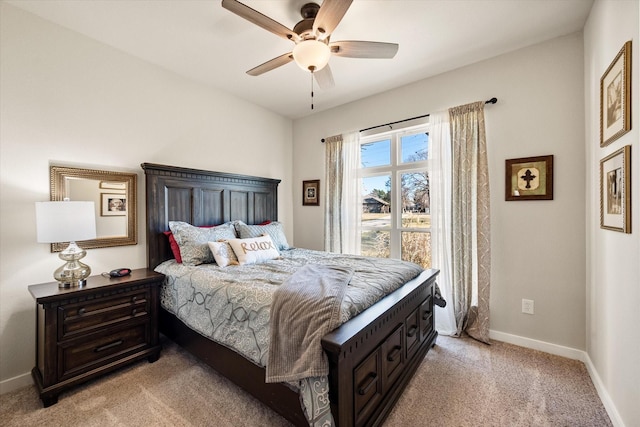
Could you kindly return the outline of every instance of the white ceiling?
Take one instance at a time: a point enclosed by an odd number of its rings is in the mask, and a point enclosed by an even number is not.
[[[335,88],[322,90],[315,86],[315,110],[310,109],[311,76],[291,63],[257,77],[247,76],[246,71],[272,58],[291,51],[293,43],[266,31],[222,8],[219,0],[7,0],[11,4],[135,56],[189,78],[231,93],[287,117],[298,118],[401,86],[469,64],[582,29],[594,0],[355,0],[332,35],[331,40],[366,40],[398,43],[400,47],[395,59],[361,59],[334,57],[329,61],[335,82]],[[291,29],[301,18],[299,10],[308,0],[243,0],[246,4]]]

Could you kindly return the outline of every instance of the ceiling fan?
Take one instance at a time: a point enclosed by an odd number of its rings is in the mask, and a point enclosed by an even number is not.
[[[250,76],[257,76],[293,61],[297,63],[303,70],[311,72],[321,88],[325,89],[334,86],[333,76],[328,63],[331,55],[354,58],[393,58],[398,51],[398,44],[368,41],[346,41],[330,42],[330,36],[345,15],[353,0],[324,0],[321,5],[314,3],[307,3],[302,6],[300,11],[303,19],[294,26],[292,30],[263,14],[236,0],[222,0],[222,7],[247,20],[281,37],[292,41],[296,44],[291,52],[281,55],[247,71]]]

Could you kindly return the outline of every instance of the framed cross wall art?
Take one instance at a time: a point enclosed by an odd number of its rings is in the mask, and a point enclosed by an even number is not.
[[[303,206],[319,206],[320,202],[319,196],[320,198],[319,192],[320,180],[307,180],[303,182]]]
[[[531,157],[512,159],[507,159],[505,166],[505,201],[530,200],[553,200],[553,155]]]

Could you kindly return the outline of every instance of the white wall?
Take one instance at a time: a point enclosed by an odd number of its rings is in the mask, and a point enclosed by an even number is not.
[[[640,72],[639,2],[635,1],[597,1],[594,5],[584,30],[585,67],[586,159],[587,202],[586,206],[587,268],[587,351],[602,383],[617,408],[619,421],[628,426],[640,426],[640,330],[638,323],[640,308],[640,187],[640,145],[638,141],[640,133],[640,107],[638,87]],[[599,126],[600,78],[627,40],[632,40],[631,117],[632,130],[603,149],[599,145]],[[632,235],[600,229],[599,167],[601,159],[626,145],[631,145]]]
[[[30,284],[53,281],[52,272],[62,263],[56,255],[49,252],[49,245],[36,243],[34,202],[49,199],[49,164],[58,164],[138,173],[138,246],[89,250],[85,260],[96,273],[123,266],[137,268],[146,266],[144,180],[140,163],[151,162],[283,179],[279,191],[279,217],[285,224],[288,237],[292,240],[292,147],[292,124],[290,120],[219,91],[195,83],[1,2],[0,128],[0,382],[2,391],[30,381],[29,373],[35,362],[35,304],[27,289]]]
[[[485,107],[491,189],[492,265],[491,296],[491,330],[520,336],[581,350],[585,350],[585,168],[582,33],[576,33],[504,55],[373,97],[294,121],[294,171],[294,233],[296,246],[323,249],[323,207],[302,206],[300,191],[296,190],[304,179],[324,179],[324,147],[320,138],[445,109],[465,103],[497,97],[499,103]],[[504,201],[505,159],[550,154],[555,156],[554,201]],[[521,298],[534,299],[535,315],[521,314]]]

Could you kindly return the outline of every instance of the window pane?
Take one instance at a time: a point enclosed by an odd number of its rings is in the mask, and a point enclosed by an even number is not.
[[[390,189],[391,183],[391,179],[390,175],[382,175],[384,176],[366,177],[362,179],[362,225],[366,227],[391,227],[391,193]]]
[[[426,172],[401,173],[401,190],[402,212],[402,228],[430,228],[430,205],[429,174]]]
[[[390,138],[385,140],[368,143],[361,145],[361,163],[363,168],[366,168],[379,166],[390,165],[390,152],[391,142]]]
[[[420,161],[428,159],[428,146],[429,134],[424,132],[416,134],[403,136],[401,138],[401,162],[406,163]]]
[[[361,236],[361,254],[367,256],[371,256],[385,258],[389,258],[390,254],[390,232],[386,231],[368,230],[363,230]]]
[[[428,232],[402,232],[402,253],[401,258],[406,261],[410,261],[422,266],[424,268],[431,268],[431,234]]]

